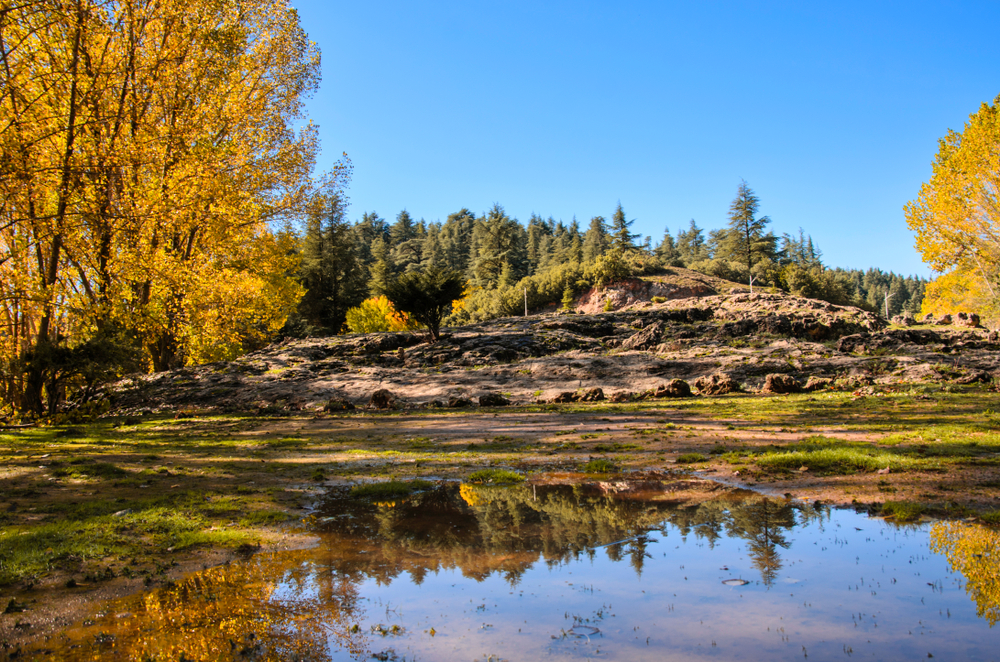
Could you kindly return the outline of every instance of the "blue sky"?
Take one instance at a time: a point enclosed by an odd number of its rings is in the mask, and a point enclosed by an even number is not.
[[[724,226],[729,204],[743,178],[757,194],[775,233],[810,233],[830,266],[883,269],[930,276],[913,247],[902,209],[930,176],[938,139],[1000,93],[1000,49],[997,44],[1000,2],[929,3],[547,2],[343,2],[292,0],[304,28],[323,52],[323,83],[306,110],[320,128],[323,170],[346,151],[356,168],[349,191],[352,219],[372,210],[391,220],[404,207],[416,218],[439,220],[465,206],[479,214],[496,202],[524,223],[532,212],[569,222],[575,214],[584,229],[592,215],[610,216],[620,200],[636,231],[659,240],[666,226],[674,233],[693,219],[705,230]]]

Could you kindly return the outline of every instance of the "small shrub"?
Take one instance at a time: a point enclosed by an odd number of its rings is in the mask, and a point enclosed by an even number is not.
[[[882,515],[888,518],[892,518],[901,522],[913,521],[919,518],[923,511],[923,507],[919,504],[906,501],[886,501],[882,507]]]
[[[686,453],[679,456],[676,460],[677,463],[682,464],[690,464],[694,463],[703,462],[707,460],[706,456],[699,453]]]
[[[586,473],[617,473],[619,470],[616,464],[610,460],[601,458],[588,461],[583,467],[582,470]]]
[[[992,511],[982,514],[981,517],[982,521],[988,524],[995,525],[1000,524],[1000,511]]]
[[[658,304],[665,303],[667,299],[665,297],[659,296],[653,296],[651,299],[652,302]]]

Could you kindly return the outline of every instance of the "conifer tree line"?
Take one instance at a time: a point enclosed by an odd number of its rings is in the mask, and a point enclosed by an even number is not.
[[[415,220],[406,209],[388,220],[372,210],[353,223],[347,219],[343,198],[334,196],[312,210],[302,231],[300,281],[306,291],[295,314],[291,315],[284,331],[291,335],[331,334],[345,330],[348,312],[369,298],[391,294],[394,283],[408,274],[450,273],[464,284],[463,296],[457,298],[447,323],[458,324],[523,313],[526,297],[529,310],[570,303],[587,289],[631,277],[681,267],[742,283],[761,288],[772,288],[841,305],[853,305],[885,314],[888,293],[888,315],[919,312],[926,282],[918,277],[906,277],[872,268],[866,271],[829,268],[823,264],[821,251],[804,231],[778,236],[768,229],[770,218],[759,215],[759,200],[747,184],[742,181],[731,206],[728,225],[707,233],[692,220],[672,233],[668,227],[658,242],[630,231],[635,220],[629,220],[620,202],[609,217],[595,216],[583,227],[575,217],[569,223],[532,214],[525,225],[508,215],[500,203],[477,215],[465,207],[449,215],[444,222]]]

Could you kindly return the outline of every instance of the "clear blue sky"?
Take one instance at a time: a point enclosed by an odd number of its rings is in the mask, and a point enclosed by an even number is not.
[[[931,275],[917,255],[901,209],[929,177],[938,139],[950,128],[961,129],[969,114],[1000,94],[1000,2],[786,2],[446,2],[341,2],[293,0],[304,28],[323,51],[323,82],[306,111],[320,127],[323,170],[346,151],[356,167],[349,191],[352,220],[371,210],[390,220],[404,207],[416,218],[439,220],[465,206],[479,214],[496,202],[524,223],[532,212],[569,222],[575,214],[584,229],[592,215],[610,217],[619,199],[637,231],[659,240],[666,226],[674,233],[693,218],[705,230],[723,226],[741,178],[756,192],[776,234],[804,229],[822,249],[826,265]]]

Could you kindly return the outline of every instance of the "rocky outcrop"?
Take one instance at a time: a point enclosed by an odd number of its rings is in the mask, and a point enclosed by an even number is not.
[[[510,400],[498,393],[488,393],[479,396],[479,405],[482,407],[501,407],[510,405]]]
[[[369,400],[368,405],[369,408],[380,409],[391,409],[395,405],[396,397],[393,393],[386,389],[379,389],[372,394]]]
[[[693,395],[690,385],[686,381],[679,379],[673,379],[657,387],[653,393],[653,397],[660,398],[681,398],[692,397]]]
[[[773,373],[766,376],[764,385],[761,390],[765,393],[782,394],[799,393],[803,391],[803,385],[794,377],[787,374]]]
[[[787,295],[733,291],[721,294],[718,287],[711,294],[679,299],[638,300],[615,312],[595,314],[554,313],[497,319],[443,330],[440,342],[430,343],[421,333],[385,333],[285,340],[227,363],[215,363],[151,375],[137,375],[105,389],[114,412],[127,414],[184,409],[278,412],[286,411],[345,412],[352,406],[380,409],[407,407],[472,407],[471,394],[500,394],[512,404],[684,397],[694,389],[702,395],[775,388],[776,375],[787,375],[808,389],[865,384],[910,381],[950,381],[977,372],[991,375],[1000,371],[1000,334],[973,327],[975,315],[955,315],[956,324],[886,328],[885,321],[870,312]]]
[[[663,334],[664,328],[663,322],[654,322],[640,331],[630,336],[620,344],[623,349],[642,350],[658,345]]]
[[[724,373],[717,373],[715,374],[698,378],[695,382],[695,387],[701,395],[714,396],[740,392],[742,390],[740,384],[729,375]]]

